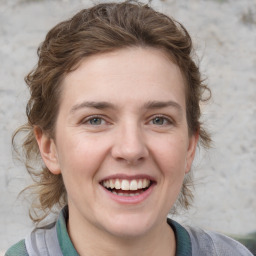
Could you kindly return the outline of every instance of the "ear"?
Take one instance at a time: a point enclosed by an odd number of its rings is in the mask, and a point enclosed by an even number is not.
[[[199,132],[196,132],[190,136],[189,139],[189,143],[187,151],[186,162],[185,169],[185,173],[188,173],[190,171],[192,164],[192,163],[194,159],[196,150],[199,137]]]
[[[50,171],[51,172],[56,175],[60,174],[61,172],[58,159],[57,151],[55,143],[53,139],[49,137],[49,135],[43,132],[40,127],[36,126],[35,128],[34,126],[34,132],[42,158],[45,164]]]

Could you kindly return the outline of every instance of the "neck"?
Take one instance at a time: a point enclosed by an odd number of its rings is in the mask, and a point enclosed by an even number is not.
[[[88,223],[84,223],[81,226],[81,222],[75,218],[75,219],[71,217],[68,223],[68,232],[72,242],[79,254],[79,255],[84,256],[98,255],[105,256],[138,256],[136,255],[144,256],[148,255],[153,256],[175,256],[176,247],[175,236],[173,231],[169,225],[165,222],[143,235],[130,237],[127,236],[123,237],[113,235],[95,227],[95,226]]]

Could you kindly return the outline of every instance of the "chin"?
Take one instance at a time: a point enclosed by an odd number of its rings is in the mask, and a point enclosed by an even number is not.
[[[115,228],[116,227],[112,227],[112,228],[111,232],[113,236],[121,238],[130,239],[131,239],[143,236],[148,233],[148,228],[146,227],[140,227],[132,225],[127,225],[125,226],[119,226]]]
[[[108,232],[117,237],[124,238],[130,238],[139,237],[144,235],[148,233],[153,227],[153,225],[154,221],[150,220],[144,216],[129,216],[125,215],[127,216],[120,216],[117,218],[112,219],[112,221],[108,223],[108,227],[104,226],[108,231]]]

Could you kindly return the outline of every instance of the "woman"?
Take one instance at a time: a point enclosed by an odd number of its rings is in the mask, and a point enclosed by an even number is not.
[[[199,70],[192,58],[192,43],[189,35],[182,25],[145,5],[131,2],[116,4],[112,3],[96,5],[92,8],[83,10],[70,19],[59,24],[50,30],[38,51],[39,58],[38,65],[26,78],[31,94],[27,107],[28,123],[16,132],[26,131],[27,135],[23,145],[26,153],[26,167],[36,182],[33,187],[38,195],[38,201],[32,205],[32,218],[37,225],[57,206],[63,207],[56,222],[36,229],[25,239],[9,249],[5,255],[178,255],[252,255],[247,249],[233,240],[218,234],[188,227],[184,227],[167,217],[169,211],[175,212],[178,206],[188,209],[193,197],[189,187],[192,181],[190,171],[197,145],[209,146],[211,140],[200,121],[200,102],[204,101],[203,92],[210,90],[202,82]],[[42,168],[32,169],[42,160]]]

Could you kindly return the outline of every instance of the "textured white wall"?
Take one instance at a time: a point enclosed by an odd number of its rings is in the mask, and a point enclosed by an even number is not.
[[[238,1],[204,0],[169,0],[163,1],[153,0],[153,5],[159,10],[167,13],[183,23],[193,37],[201,64],[201,69],[208,78],[208,82],[213,94],[213,98],[209,105],[204,108],[205,114],[204,118],[213,136],[214,146],[208,153],[200,152],[194,167],[196,182],[195,205],[191,211],[178,218],[184,222],[215,230],[230,233],[245,233],[256,229],[256,80],[256,0],[250,0]],[[58,22],[70,16],[83,7],[90,5],[92,1],[66,0],[59,1],[33,0],[18,0],[8,1],[0,0],[0,174],[0,251],[6,249],[13,243],[24,237],[32,227],[27,215],[27,204],[22,198],[17,200],[17,194],[28,182],[28,178],[22,165],[13,164],[11,153],[11,133],[24,122],[25,104],[28,96],[23,78],[36,63],[36,49],[48,30]]]

